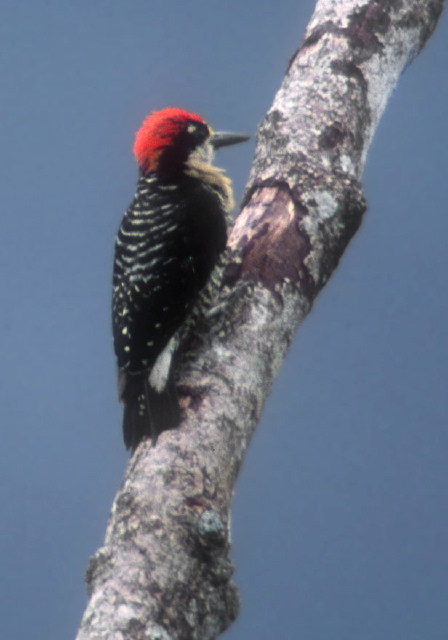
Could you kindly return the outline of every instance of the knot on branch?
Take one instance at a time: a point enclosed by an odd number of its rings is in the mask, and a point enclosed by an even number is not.
[[[291,166],[288,172],[279,178],[256,180],[246,197],[247,203],[236,223],[230,241],[232,251],[226,281],[229,285],[229,272],[233,273],[235,278],[241,278],[257,282],[273,291],[277,291],[286,284],[297,285],[311,302],[325,283],[336,266],[348,243],[360,225],[366,204],[359,182],[349,174],[324,172],[321,167],[304,163]]]
[[[84,578],[89,596],[93,593],[95,587],[101,583],[103,578],[105,579],[109,574],[109,570],[111,566],[113,557],[112,551],[106,547],[101,547],[90,559]]]

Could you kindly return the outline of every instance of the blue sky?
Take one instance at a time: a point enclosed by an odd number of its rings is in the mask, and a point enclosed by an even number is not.
[[[179,3],[131,1],[127,2],[5,1],[0,11],[1,125],[2,129],[0,246],[1,346],[3,357],[0,390],[4,436],[0,454],[0,611],[4,638],[57,640],[74,636],[86,602],[83,574],[89,557],[102,542],[109,509],[127,460],[121,439],[121,409],[116,402],[115,375],[110,329],[110,298],[113,240],[122,214],[133,194],[136,170],[131,151],[134,133],[147,113],[163,106],[181,106],[203,114],[214,128],[254,132],[278,87],[290,55],[297,48],[313,8],[312,1],[275,3],[265,0]],[[233,518],[233,555],[243,603],[241,616],[225,637],[234,640],[297,638],[317,640],[424,640],[448,638],[448,562],[446,548],[448,486],[447,301],[448,40],[446,16],[424,52],[405,73],[385,113],[368,158],[364,182],[369,208],[363,225],[301,329],[272,392],[237,485]],[[253,143],[221,151],[219,162],[233,178],[237,197],[241,197],[253,154]]]

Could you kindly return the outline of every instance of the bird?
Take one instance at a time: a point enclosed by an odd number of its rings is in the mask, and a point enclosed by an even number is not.
[[[154,446],[161,431],[178,427],[180,415],[173,370],[173,358],[179,346],[183,328],[194,320],[197,306],[216,296],[219,287],[213,274],[226,246],[230,215],[234,203],[231,182],[222,169],[212,165],[215,150],[248,140],[248,135],[239,133],[215,132],[200,115],[178,108],[169,107],[153,112],[146,117],[136,135],[133,149],[138,165],[138,176],[135,194],[121,221],[115,241],[113,272],[112,312],[113,338],[118,374],[118,396],[123,405],[123,437],[126,448],[134,451],[143,439],[150,439]]]

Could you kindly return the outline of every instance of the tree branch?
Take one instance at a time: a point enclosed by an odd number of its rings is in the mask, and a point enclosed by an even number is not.
[[[296,330],[312,306],[313,300],[327,281],[360,224],[365,207],[360,181],[371,139],[389,97],[404,67],[418,54],[433,31],[443,8],[443,0],[319,0],[302,44],[292,58],[286,76],[258,132],[256,153],[242,209],[230,239],[229,258],[220,302],[184,347],[177,371],[184,417],[180,429],[162,433],[155,448],[145,441],[130,460],[122,486],[115,499],[103,547],[93,557],[86,575],[91,597],[77,636],[78,640],[128,640],[213,639],[226,629],[238,615],[239,594],[231,579],[233,568],[228,556],[230,547],[230,508],[234,485],[248,444],[255,429],[267,395]]]

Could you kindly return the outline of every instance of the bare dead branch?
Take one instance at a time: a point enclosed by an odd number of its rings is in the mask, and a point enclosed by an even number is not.
[[[92,595],[78,633],[78,640],[168,640],[212,640],[227,628],[238,615],[239,597],[231,578],[233,569],[228,556],[230,547],[230,508],[234,485],[247,447],[260,416],[267,395],[296,330],[312,306],[313,300],[327,281],[360,224],[365,207],[360,181],[369,146],[381,115],[404,67],[418,54],[433,31],[443,7],[443,0],[319,0],[302,44],[292,58],[286,76],[258,132],[256,154],[242,210],[230,239],[229,259],[219,306],[204,320],[202,330],[190,339],[178,368],[184,416],[180,429],[162,434],[155,448],[145,441],[130,460],[122,486],[115,499],[103,547],[93,556],[86,577]]]

